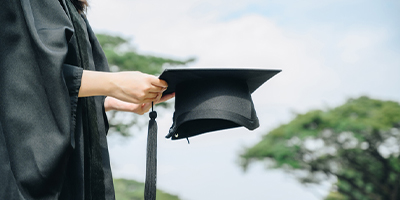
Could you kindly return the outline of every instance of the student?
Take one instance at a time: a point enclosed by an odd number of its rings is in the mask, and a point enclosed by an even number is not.
[[[5,0],[0,7],[0,171],[0,199],[9,200],[54,200],[58,199],[79,200],[106,200],[115,199],[106,137],[108,126],[105,110],[127,111],[142,114],[150,110],[151,102],[158,103],[174,97],[174,93],[162,97],[162,92],[168,87],[167,83],[154,76],[138,72],[127,72],[109,73],[105,56],[84,14],[87,4],[86,0]]]

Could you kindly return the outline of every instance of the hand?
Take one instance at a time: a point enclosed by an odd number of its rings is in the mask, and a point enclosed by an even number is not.
[[[132,103],[137,104],[141,104],[151,102],[156,102],[160,101],[162,94],[166,89],[168,85],[164,80],[160,80],[155,76],[138,72],[121,72],[117,73],[113,73],[111,77],[111,83],[113,86],[113,88],[107,96],[111,96],[123,101]]]
[[[123,111],[132,112],[141,115],[149,111],[151,107],[151,102],[141,104],[137,104],[125,102],[112,97],[107,96],[105,100],[104,105],[106,111],[113,110]],[[172,93],[172,94],[165,95],[161,97],[158,101],[154,102],[154,104],[164,102],[174,97],[176,93]]]

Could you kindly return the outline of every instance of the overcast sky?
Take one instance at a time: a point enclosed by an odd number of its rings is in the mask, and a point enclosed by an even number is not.
[[[186,141],[169,141],[164,138],[171,124],[172,112],[159,110],[158,187],[171,193],[179,195],[184,200],[258,199],[287,200],[318,200],[328,193],[329,186],[305,187],[301,185],[290,175],[280,171],[267,169],[261,164],[255,164],[245,174],[237,163],[238,153],[245,147],[254,144],[271,129],[293,118],[293,113],[302,113],[312,109],[323,109],[343,104],[347,98],[356,98],[363,94],[377,99],[400,101],[400,5],[399,1],[337,0],[311,0],[305,1],[283,0],[270,1],[266,0],[149,0],[145,1],[133,0],[93,0],[87,15],[95,32],[114,34],[129,38],[137,50],[142,53],[181,59],[196,57],[197,61],[192,66],[251,67],[271,69],[282,69],[283,71],[262,86],[252,95],[260,122],[260,127],[252,132],[242,128],[223,131],[192,138],[189,146]],[[144,182],[146,134],[144,130],[135,132],[133,138],[123,141],[116,137],[110,137],[110,151],[114,176],[135,179]],[[147,114],[142,118],[147,121]]]

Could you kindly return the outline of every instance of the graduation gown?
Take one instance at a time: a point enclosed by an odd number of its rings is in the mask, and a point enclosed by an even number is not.
[[[77,98],[79,91],[83,69],[101,71],[108,71],[107,61],[99,44],[85,17],[79,14],[68,0],[3,0],[0,9],[0,169],[0,200],[51,200],[56,199],[91,200],[114,199],[114,193],[106,137],[108,126],[107,120],[104,110],[104,97]]]

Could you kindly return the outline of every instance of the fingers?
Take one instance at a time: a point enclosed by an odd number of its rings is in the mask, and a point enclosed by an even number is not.
[[[170,99],[175,97],[175,92],[170,94],[164,95],[157,101],[157,103],[161,103],[166,101]]]
[[[151,103],[144,103],[146,104],[142,104],[141,111],[140,113],[137,114],[143,115],[145,113],[149,112],[149,111],[151,107]]]
[[[167,89],[168,85],[166,81],[159,79],[155,76],[151,75],[149,75],[149,80],[150,86],[147,91],[148,93],[145,97],[145,101],[149,101],[150,100],[155,102],[159,100],[160,100],[161,97],[163,92]]]
[[[166,81],[162,80],[157,77],[153,75],[147,75],[148,81],[148,82],[151,86],[151,88],[150,92],[160,92],[164,89],[168,87],[168,85]]]
[[[146,95],[148,96],[145,96],[145,99],[155,99],[159,96],[160,92],[156,93],[155,92],[151,92]]]
[[[149,103],[154,102],[154,104],[156,104],[164,102],[170,99],[175,97],[175,93],[168,94],[166,95],[162,95],[162,93],[159,93],[156,97],[152,98],[148,98],[143,101],[145,103]]]
[[[150,102],[154,102],[155,104],[159,103],[164,102],[174,97],[175,97],[175,93],[168,94],[163,96],[161,92],[156,98],[150,99],[145,99],[146,103],[138,104],[133,104],[131,105],[136,105],[135,109],[131,110],[130,111],[140,115],[142,115],[145,113],[149,112],[152,106],[152,103]],[[127,111],[126,109],[125,111]]]
[[[151,80],[151,84],[157,87],[165,88],[169,86],[168,85],[166,81],[156,78],[158,77],[152,76],[155,77]]]
[[[157,77],[150,75],[150,80],[151,86],[149,90],[147,91],[149,92],[148,94],[145,98],[144,102],[157,102],[161,99],[162,95],[163,92],[167,89],[168,85],[166,81],[157,78]]]
[[[162,92],[158,92],[160,93],[148,93],[144,98],[142,102],[143,103],[153,102],[157,102],[161,99],[162,95]]]
[[[151,85],[148,91],[154,93],[160,93],[164,92],[167,88],[168,86],[164,80],[165,84],[162,85],[162,86],[151,84]],[[157,80],[159,80],[158,78]]]
[[[147,90],[148,92],[155,93],[159,93],[165,91],[167,87],[163,87],[157,86],[151,84]]]

